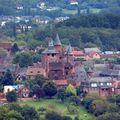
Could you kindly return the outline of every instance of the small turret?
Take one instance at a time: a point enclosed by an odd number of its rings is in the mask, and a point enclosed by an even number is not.
[[[72,48],[70,43],[69,45],[66,52],[67,55],[72,55]]]
[[[51,40],[53,39],[49,40],[48,46],[48,50],[53,50],[54,48],[53,40]]]

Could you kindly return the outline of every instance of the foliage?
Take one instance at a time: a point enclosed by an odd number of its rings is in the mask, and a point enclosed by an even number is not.
[[[22,116],[24,116],[24,120],[39,120],[39,117],[37,111],[32,107],[25,105],[27,106],[23,106],[22,109],[22,114],[21,112]]]
[[[102,115],[98,117],[97,116],[97,120],[120,120],[120,114],[116,113],[106,113]]]
[[[117,15],[113,14],[90,14],[88,15],[82,15],[79,17],[75,17],[65,21],[63,23],[57,24],[60,26],[73,26],[77,28],[82,27],[92,27],[107,28],[112,28],[114,29],[119,28],[120,22],[120,16],[116,14]],[[113,22],[114,20],[114,24]]]
[[[68,116],[64,116],[63,115],[62,120],[72,120],[72,118]]]
[[[3,105],[5,106],[0,106],[0,119],[3,120],[39,120],[39,117],[37,111],[32,107],[31,107],[24,105],[21,106],[17,104],[12,103],[14,104]]]
[[[79,117],[77,115],[74,120],[79,120]]]
[[[45,83],[47,79],[43,76],[42,75],[38,75],[32,80],[30,80],[29,85],[30,83],[30,88],[32,88],[35,84],[40,86],[41,89],[44,83]]]
[[[10,91],[12,92],[8,92],[6,95],[6,98],[8,102],[16,102],[17,100],[17,93],[14,91]]]
[[[48,120],[61,120],[61,117],[58,113],[54,112],[48,112],[47,114],[46,112],[45,119]]]
[[[42,61],[41,60],[41,55],[37,53],[36,53],[32,55],[32,62],[35,63]]]
[[[27,67],[33,64],[33,63],[37,63],[37,62],[41,61],[41,55],[37,54],[39,53],[25,52],[17,52],[14,56],[13,63],[21,65],[19,66],[22,67]]]
[[[90,106],[89,110],[90,110],[97,116],[104,114],[108,109],[108,103],[104,100],[94,100]]]
[[[74,95],[76,95],[76,90],[73,85],[69,84],[66,89],[65,91],[68,97]]]
[[[26,67],[32,65],[32,62],[31,53],[25,52],[19,52],[17,53],[16,53],[14,57],[13,61],[16,65],[17,63],[21,66],[19,67]]]
[[[2,84],[5,85],[13,85],[14,81],[11,71],[8,69],[5,73],[2,79]]]
[[[75,104],[73,105],[79,106],[81,102],[80,98],[77,96],[72,96],[70,97],[69,98],[69,102]]]
[[[22,113],[20,113],[16,111],[12,110],[8,112],[6,116],[6,119],[9,120],[24,120],[24,119],[21,114]]]
[[[69,104],[67,108],[70,114],[78,114],[79,109],[78,108],[77,106],[70,104]]]
[[[40,89],[40,86],[36,84],[32,87],[32,91],[35,96],[36,94],[36,96],[39,100],[42,96],[43,98],[44,93],[42,89],[41,87]]]
[[[63,116],[69,116],[74,119],[75,116],[80,116],[79,117],[80,119],[87,120],[93,120],[95,118],[94,115],[91,114],[86,111],[82,106],[78,106],[77,109],[78,107],[78,113],[77,115],[75,114],[71,114],[69,113],[67,108],[69,103],[67,100],[63,102],[61,102],[57,99],[56,98],[52,99],[48,99],[44,98],[39,101],[33,101],[35,100],[31,101],[20,101],[19,104],[21,105],[25,104],[36,108],[36,110],[37,110],[42,107],[43,108],[44,108],[47,110],[44,112],[39,111],[40,115],[40,119],[42,119],[46,112],[55,111],[53,112],[58,112],[58,114],[61,114]],[[84,115],[85,113],[87,116],[86,118]]]
[[[35,40],[30,40],[28,43],[29,50],[30,49],[34,50],[36,47],[40,45],[41,44],[37,41]]]
[[[17,43],[14,43],[11,49],[11,52],[14,53],[18,52],[19,50]]]
[[[47,83],[43,84],[43,89],[46,95],[47,96],[51,97],[55,95],[57,93],[57,89],[56,85],[52,82],[45,82]]]
[[[63,103],[66,97],[65,89],[64,88],[60,88],[59,90],[58,88],[57,94],[57,98],[61,100]]]

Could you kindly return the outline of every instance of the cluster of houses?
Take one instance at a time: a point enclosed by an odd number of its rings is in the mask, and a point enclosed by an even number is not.
[[[63,48],[58,33],[55,40],[53,41],[52,39],[49,41],[48,48],[43,51],[42,54],[42,61],[33,65],[28,67],[26,72],[26,76],[30,79],[32,79],[37,75],[42,75],[47,78],[53,81],[58,87],[62,86],[66,86],[69,84],[71,84],[75,86],[79,86],[83,87],[83,90],[89,93],[94,93],[104,97],[105,96],[115,95],[120,93],[120,89],[119,85],[120,85],[119,79],[120,73],[120,65],[112,65],[109,63],[99,64],[95,64],[94,60],[98,60],[111,58],[115,56],[119,58],[120,54],[119,52],[109,52],[111,51],[102,52],[97,48],[85,48],[82,52],[79,48],[73,47],[69,44],[68,46],[64,47]]]
[[[33,79],[37,76],[41,75],[48,79],[52,81],[59,87],[63,87],[69,85],[67,84],[71,84],[75,86],[81,86],[85,92],[92,94],[97,94],[104,97],[114,95],[116,95],[120,93],[120,65],[118,64],[105,63],[103,64],[96,64],[95,61],[96,60],[106,59],[111,58],[115,56],[119,58],[120,54],[120,52],[119,51],[115,52],[109,51],[102,52],[99,48],[85,48],[84,50],[80,50],[80,49],[76,47],[72,47],[71,44],[67,45],[68,46],[63,47],[60,39],[58,34],[57,33],[55,40],[50,39],[48,43],[48,47],[42,52],[42,61],[37,63],[35,63],[31,66],[29,66],[26,68],[21,68],[16,64],[17,65],[12,64],[12,61],[13,57],[11,53],[10,55],[12,44],[7,42],[0,42],[0,48],[5,49],[7,52],[7,56],[4,58],[0,58],[0,76],[4,75],[7,69],[9,69],[16,80]],[[16,90],[20,98],[21,97],[29,97],[30,89],[31,88],[28,88],[23,85],[18,85],[14,86],[10,85],[8,86],[4,86],[4,92],[3,90],[4,95],[8,92],[14,90]],[[22,51],[26,51],[26,47],[22,49],[20,50]],[[37,52],[36,50],[33,52]],[[1,99],[1,94],[0,97]]]

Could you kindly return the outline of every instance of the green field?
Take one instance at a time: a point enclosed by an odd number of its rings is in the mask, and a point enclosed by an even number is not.
[[[65,14],[70,14],[74,15],[77,14],[77,10],[72,10],[64,9],[61,11]]]
[[[69,114],[69,113],[67,109],[68,103],[67,102],[63,103],[55,99],[42,99],[44,100],[37,101],[33,101],[19,102],[20,105],[22,105],[26,104],[30,106],[34,107],[38,110],[40,108],[45,108],[49,111],[54,111],[60,113],[62,115],[70,116],[74,119],[75,116],[79,116],[80,120],[93,120],[96,118],[94,116],[88,113],[87,112],[83,107],[79,107],[78,106],[79,110],[78,114],[71,114],[73,115]]]

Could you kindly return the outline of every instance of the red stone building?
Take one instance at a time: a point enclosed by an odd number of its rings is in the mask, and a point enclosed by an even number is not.
[[[12,47],[12,44],[8,42],[1,42],[0,44],[0,48],[2,48],[8,51],[10,51]]]

